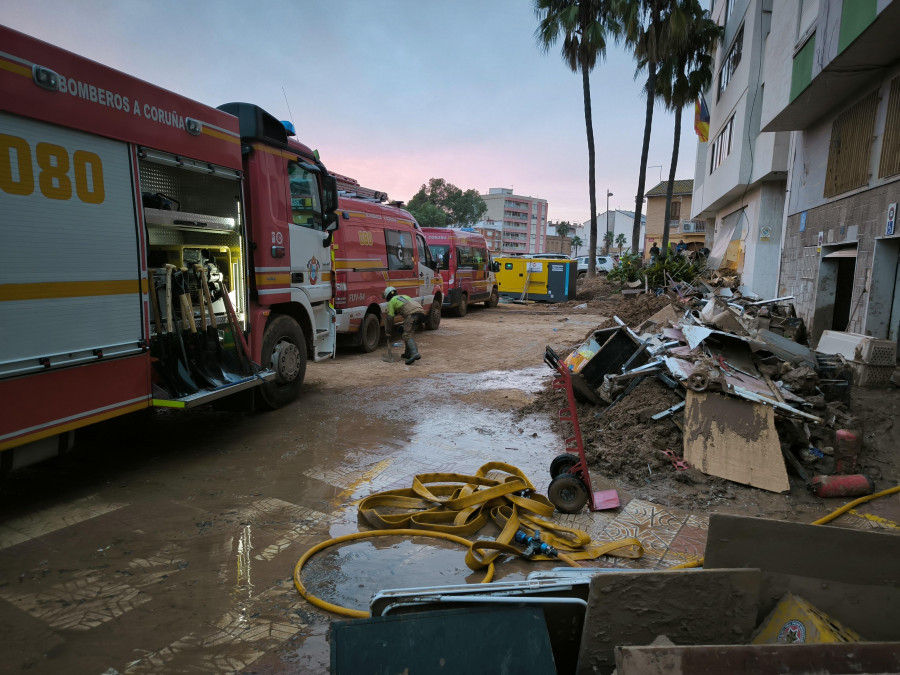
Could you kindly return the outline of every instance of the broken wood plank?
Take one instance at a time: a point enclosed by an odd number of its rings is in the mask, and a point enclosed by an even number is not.
[[[610,672],[615,661],[614,648],[621,645],[648,644],[660,635],[665,635],[677,644],[728,644],[748,641],[756,624],[760,576],[758,570],[742,569],[738,570],[686,569],[659,571],[626,571],[596,575],[591,580],[576,673]]]
[[[774,425],[774,413],[771,405],[764,405],[714,393],[688,390],[684,418],[684,459],[691,465],[708,474],[775,492],[789,492],[790,484],[781,451],[779,438]]]

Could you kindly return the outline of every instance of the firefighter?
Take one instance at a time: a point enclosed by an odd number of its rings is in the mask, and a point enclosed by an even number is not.
[[[385,331],[390,341],[394,323],[394,316],[398,314],[403,317],[403,331],[402,335],[407,348],[401,356],[407,365],[411,365],[421,358],[413,337],[416,326],[424,322],[425,318],[424,310],[420,303],[406,295],[399,295],[394,287],[388,285],[383,292],[383,297],[387,302],[387,313],[385,319]]]

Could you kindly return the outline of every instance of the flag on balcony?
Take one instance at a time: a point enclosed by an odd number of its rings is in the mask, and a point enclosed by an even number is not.
[[[699,138],[700,142],[708,142],[710,116],[709,111],[704,98],[701,94],[695,102],[695,131]]]

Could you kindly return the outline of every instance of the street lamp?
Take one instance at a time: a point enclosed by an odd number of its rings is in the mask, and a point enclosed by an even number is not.
[[[607,236],[604,241],[608,246],[609,224],[609,197],[614,195],[607,188],[606,201],[606,230]]]

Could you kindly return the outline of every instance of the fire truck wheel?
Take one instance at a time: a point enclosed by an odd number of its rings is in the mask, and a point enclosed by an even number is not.
[[[263,336],[262,347],[262,365],[273,369],[276,373],[275,379],[261,386],[261,397],[267,406],[274,409],[284,406],[296,399],[300,391],[304,379],[307,362],[306,340],[301,328],[293,318],[285,315],[276,315],[268,322]]]
[[[588,498],[587,489],[582,480],[574,475],[566,473],[553,478],[548,489],[548,498],[558,511],[562,513],[579,513],[587,502]]]
[[[429,330],[437,330],[440,324],[441,318],[441,311],[442,299],[436,295],[433,300],[430,310],[426,316],[425,327]]]
[[[463,317],[466,315],[468,306],[468,299],[467,294],[463,293],[460,297],[460,301],[455,309],[455,312],[458,317]]]
[[[370,353],[376,350],[381,337],[381,324],[376,314],[370,312],[365,315],[360,328],[360,350],[365,353]]]
[[[496,307],[499,303],[499,296],[498,289],[495,287],[493,287],[489,299],[484,303],[487,308],[492,308]]]
[[[566,473],[580,461],[578,456],[570,453],[564,453],[555,457],[550,466],[550,473],[552,479],[559,475]]]

